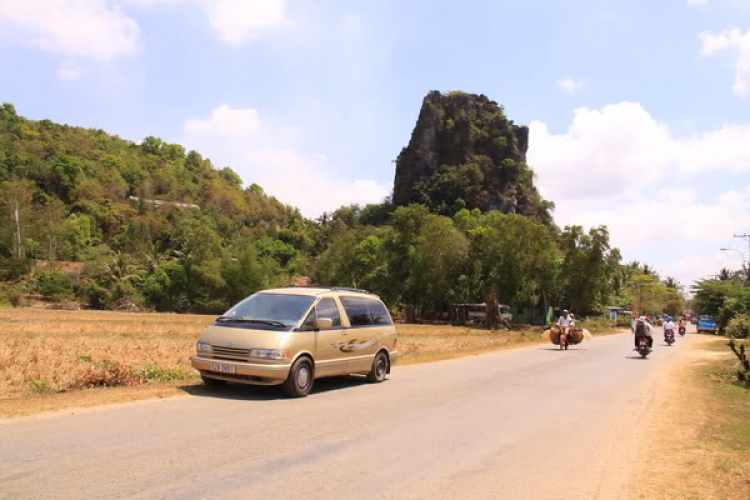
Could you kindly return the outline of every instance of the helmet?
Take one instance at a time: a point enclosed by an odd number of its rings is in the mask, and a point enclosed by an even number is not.
[[[669,321],[673,321],[673,318],[671,316],[667,316],[666,320]]]
[[[569,311],[568,310],[564,310],[563,309],[562,314],[565,315],[569,314]]]

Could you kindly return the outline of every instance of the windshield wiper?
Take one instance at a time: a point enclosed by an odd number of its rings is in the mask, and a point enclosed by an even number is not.
[[[278,321],[270,320],[246,320],[253,323],[254,323],[270,325],[271,326],[286,327],[287,325],[282,322]]]
[[[242,318],[236,318],[229,316],[222,316],[218,318],[217,317],[217,321],[227,321],[248,323],[263,324],[271,326],[286,327],[287,325],[283,323],[278,321],[268,320],[246,319]]]

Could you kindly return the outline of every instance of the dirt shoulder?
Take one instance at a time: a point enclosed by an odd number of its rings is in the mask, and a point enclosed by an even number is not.
[[[750,498],[750,390],[732,384],[734,357],[726,346],[726,339],[692,334],[688,352],[679,358],[658,385],[655,406],[642,424],[636,464],[630,478],[627,499],[660,500],[737,500]]]

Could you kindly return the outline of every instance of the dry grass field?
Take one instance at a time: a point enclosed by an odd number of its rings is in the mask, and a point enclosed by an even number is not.
[[[97,398],[109,402],[118,400],[111,390],[86,391],[82,390],[117,385],[124,401],[180,393],[179,387],[198,384],[197,374],[191,369],[188,359],[201,332],[216,317],[197,315],[120,313],[99,311],[64,311],[33,309],[0,309],[0,417],[42,411],[29,409],[36,406],[44,410],[70,406],[96,404]],[[398,325],[399,349],[404,355],[400,363],[407,364],[432,361],[540,342],[538,331],[491,331],[438,325]]]
[[[165,314],[144,314],[86,311],[58,311],[27,309],[0,309],[0,400],[26,395],[58,392],[98,385],[138,385],[143,383],[193,378],[188,358],[200,333],[214,317],[208,316]],[[118,376],[111,380],[112,384],[107,384],[107,375]]]
[[[750,390],[735,384],[736,358],[728,351],[726,339],[718,339],[711,335],[703,335],[684,359],[675,366],[663,382],[657,401],[658,407],[647,422],[640,469],[634,473],[629,498],[636,500],[744,500],[750,498]]]

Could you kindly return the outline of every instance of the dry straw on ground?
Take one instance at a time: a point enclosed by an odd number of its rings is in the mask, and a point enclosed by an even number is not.
[[[147,385],[151,389],[131,387],[119,389],[124,401],[180,393],[176,386],[201,383],[188,361],[200,334],[216,316],[25,309],[0,309],[0,414],[11,415],[54,409],[53,401],[60,401],[60,407],[75,406],[76,395],[86,405],[94,404],[93,392],[77,390],[102,385]],[[398,350],[404,355],[400,363],[407,364],[431,361],[540,342],[538,331],[494,331],[439,325],[396,325],[399,336]],[[111,391],[94,391],[103,401],[114,402]],[[173,390],[165,392],[155,388],[171,385]],[[33,406],[39,410],[20,411]]]
[[[205,316],[165,314],[138,314],[105,312],[53,311],[26,309],[0,310],[0,399],[17,397],[36,392],[55,392],[81,386],[80,382],[93,370],[115,365],[138,372],[147,366],[157,366],[163,369],[191,373],[188,359],[196,339],[213,317]]]

